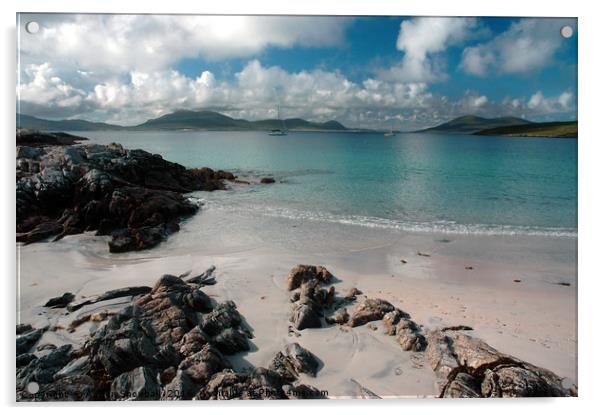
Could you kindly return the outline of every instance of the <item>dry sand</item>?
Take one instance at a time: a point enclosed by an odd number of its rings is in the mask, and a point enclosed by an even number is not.
[[[501,351],[547,368],[576,383],[577,350],[576,325],[576,243],[575,239],[526,236],[476,236],[413,234],[350,226],[243,217],[209,210],[193,217],[169,241],[150,251],[115,255],[109,254],[105,239],[88,234],[71,236],[54,243],[39,243],[19,248],[18,322],[66,327],[78,312],[66,315],[64,310],[48,310],[41,307],[48,299],[68,291],[80,298],[117,288],[135,285],[152,285],[162,274],[199,273],[212,265],[216,266],[217,284],[203,289],[219,301],[234,300],[254,334],[251,351],[230,358],[236,366],[267,365],[272,357],[288,343],[296,341],[314,353],[323,363],[316,378],[302,378],[304,382],[328,391],[330,397],[358,397],[360,393],[355,381],[382,397],[432,396],[435,392],[435,377],[420,353],[403,352],[393,338],[385,335],[380,322],[356,328],[329,327],[302,330],[299,337],[289,334],[290,301],[286,286],[287,272],[297,263],[325,265],[336,277],[335,290],[342,296],[350,287],[358,287],[368,297],[382,298],[412,315],[413,319],[428,328],[460,324],[474,327],[474,333]],[[46,333],[40,343],[81,342],[97,323],[85,323],[74,334],[63,330]],[[95,305],[99,310],[120,308],[122,299]]]

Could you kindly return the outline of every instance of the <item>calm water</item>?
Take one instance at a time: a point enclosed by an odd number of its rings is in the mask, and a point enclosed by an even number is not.
[[[225,209],[264,215],[407,230],[470,233],[512,234],[519,233],[565,236],[577,236],[577,140],[567,139],[506,138],[453,135],[405,134],[388,139],[379,134],[325,133],[294,133],[281,137],[273,137],[261,132],[88,132],[84,135],[99,143],[119,142],[128,148],[141,148],[190,167],[206,166],[233,171],[243,177],[258,178],[268,174],[285,183],[275,185],[243,186],[228,192],[201,193],[209,209]]]

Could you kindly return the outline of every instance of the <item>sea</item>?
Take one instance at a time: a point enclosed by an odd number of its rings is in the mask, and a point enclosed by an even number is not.
[[[529,235],[569,238],[577,238],[577,139],[499,137],[452,134],[402,133],[387,138],[381,133],[327,132],[290,132],[285,136],[269,136],[266,132],[132,131],[95,131],[72,133],[85,136],[93,143],[119,143],[130,149],[140,148],[190,168],[203,166],[231,171],[241,179],[256,183],[263,177],[274,177],[276,184],[233,185],[226,191],[194,193],[203,203],[203,209],[261,218],[319,223],[331,223],[396,231],[497,235]]]

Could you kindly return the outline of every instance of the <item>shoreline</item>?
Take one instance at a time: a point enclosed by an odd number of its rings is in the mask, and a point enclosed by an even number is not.
[[[345,333],[334,327],[304,330],[299,338],[288,336],[290,306],[285,283],[287,272],[297,263],[322,264],[338,278],[334,285],[339,293],[356,286],[370,298],[383,298],[411,314],[414,319],[428,329],[463,323],[474,328],[474,334],[499,350],[548,369],[576,383],[576,308],[575,243],[563,238],[468,236],[449,238],[452,242],[436,242],[442,238],[432,234],[414,234],[311,224],[295,238],[276,239],[274,234],[298,231],[290,220],[262,222],[257,217],[245,219],[211,210],[203,210],[182,224],[182,230],[152,250],[115,255],[107,253],[105,239],[88,234],[69,236],[60,241],[20,247],[21,273],[20,277],[21,323],[68,325],[69,318],[53,311],[40,317],[41,306],[50,297],[71,291],[79,298],[126,286],[152,285],[160,275],[202,271],[212,265],[216,266],[217,284],[203,290],[218,301],[234,300],[254,332],[253,349],[230,360],[237,366],[263,365],[288,342],[297,341],[321,358],[324,364],[318,377],[302,380],[318,388],[331,391],[330,396],[357,396],[356,386],[348,379],[354,379],[381,396],[398,396],[393,392],[402,390],[410,396],[429,396],[434,393],[434,378],[430,368],[415,368],[410,353],[401,352],[393,339],[384,337],[379,321],[375,331],[363,326]],[[47,332],[39,344],[78,341],[90,327],[75,333]],[[320,238],[311,237],[321,229]],[[273,229],[266,228],[266,222],[273,224]],[[556,285],[560,281],[571,286]],[[564,251],[566,258],[557,255]]]

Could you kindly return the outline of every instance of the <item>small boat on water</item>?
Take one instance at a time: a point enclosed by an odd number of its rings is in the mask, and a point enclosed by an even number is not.
[[[393,131],[392,126],[389,131],[384,133],[384,136],[387,137],[392,137],[396,135]]]
[[[286,127],[284,122],[285,121],[280,118],[280,108],[279,106],[277,107],[278,119],[282,124],[282,128],[278,128],[270,130],[267,135],[274,136],[283,136],[287,135],[288,131],[287,132]]]

